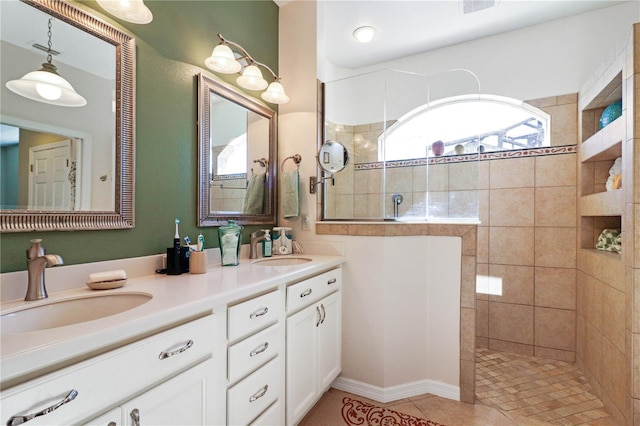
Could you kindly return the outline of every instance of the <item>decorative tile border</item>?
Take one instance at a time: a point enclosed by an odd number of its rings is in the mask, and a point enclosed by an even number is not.
[[[470,154],[423,158],[400,160],[381,162],[359,163],[354,165],[354,170],[371,170],[375,169],[407,167],[441,164],[447,164],[469,162],[502,159],[530,157],[578,153],[578,145],[566,145],[568,146],[546,147],[505,151],[490,152],[481,154]]]
[[[212,177],[211,181],[218,181],[235,180],[244,179],[248,178],[246,173],[240,173],[238,174],[220,175],[216,175]]]

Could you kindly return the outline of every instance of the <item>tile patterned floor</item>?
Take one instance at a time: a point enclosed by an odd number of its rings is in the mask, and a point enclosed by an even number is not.
[[[606,412],[598,399],[590,393],[590,387],[575,364],[479,349],[477,353],[476,404],[472,405],[427,394],[384,404],[334,389],[328,391],[300,424],[300,426],[345,426],[341,415],[342,399],[346,396],[417,417],[428,419],[449,426],[472,425],[487,426],[504,426],[578,425],[613,426],[617,424]]]
[[[599,399],[590,392],[591,388],[579,369],[575,364],[507,353],[497,352],[485,349],[476,349],[476,402],[499,409],[505,414],[521,416],[554,424],[571,425],[615,425],[614,419],[608,415]]]

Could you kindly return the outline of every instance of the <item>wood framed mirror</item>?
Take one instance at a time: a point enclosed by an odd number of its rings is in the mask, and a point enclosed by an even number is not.
[[[3,158],[12,155],[15,173],[3,179],[3,195],[15,188],[13,198],[0,200],[0,232],[121,229],[134,227],[135,105],[135,39],[83,10],[62,0],[23,0],[0,3],[2,19],[2,99],[0,124],[13,129],[14,154],[5,153],[6,144],[2,142]],[[37,69],[46,61],[47,54],[31,44],[47,45],[47,22],[52,17],[52,48],[61,52],[52,59],[61,75],[68,75],[77,91],[84,93],[88,105],[76,108],[51,105],[24,98],[8,90],[5,83]],[[33,152],[45,150],[41,146],[46,144],[66,147],[66,159],[55,184],[63,189],[53,188],[54,197],[41,196],[42,192],[32,188],[38,169]]]
[[[199,226],[219,226],[229,220],[233,220],[241,224],[276,224],[276,197],[277,157],[276,153],[277,141],[277,113],[258,101],[239,92],[201,73],[198,75],[199,155],[198,218]]]

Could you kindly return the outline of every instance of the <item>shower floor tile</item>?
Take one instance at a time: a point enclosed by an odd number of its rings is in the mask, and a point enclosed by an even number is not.
[[[527,418],[552,424],[573,425],[616,425],[615,420],[606,412],[601,401],[591,393],[591,388],[578,367],[574,364],[561,361],[543,359],[534,357],[494,351],[477,347],[476,352],[476,403],[499,409],[505,414],[515,419]]]

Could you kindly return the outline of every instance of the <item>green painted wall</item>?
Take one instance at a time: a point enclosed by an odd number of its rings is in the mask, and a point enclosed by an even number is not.
[[[174,230],[174,217],[181,218],[181,236],[189,235],[193,241],[200,231],[205,237],[208,246],[217,246],[217,228],[197,228],[197,73],[204,72],[212,74],[203,64],[219,40],[217,34],[240,44],[258,60],[269,66],[277,73],[278,63],[278,6],[270,0],[256,1],[191,1],[145,0],[155,18],[149,25],[135,25],[111,19],[94,1],[83,1],[74,3],[131,34],[136,38],[136,149],[135,228],[130,230],[6,233],[0,235],[0,273],[26,269],[25,252],[31,238],[42,238],[47,252],[61,255],[67,265],[164,253],[166,247],[171,246]],[[249,232],[260,227],[246,227],[244,234],[247,241]],[[233,77],[219,76],[228,82],[233,82]]]

